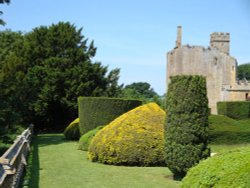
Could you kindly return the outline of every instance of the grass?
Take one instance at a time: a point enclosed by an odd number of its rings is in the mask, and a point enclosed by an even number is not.
[[[30,160],[30,169],[31,173],[29,173],[30,180],[25,182],[26,187],[35,188],[90,188],[96,187],[105,188],[157,188],[164,187],[175,188],[180,187],[180,182],[174,181],[172,179],[172,173],[167,168],[161,167],[135,167],[113,166],[105,165],[97,163],[93,163],[86,159],[86,152],[77,150],[78,144],[77,142],[68,142],[64,140],[63,135],[59,134],[46,134],[35,137],[33,144],[32,156]]]
[[[62,134],[44,134],[34,138],[32,146],[32,151],[29,160],[29,169],[24,183],[26,187],[33,188],[90,188],[94,187],[107,188],[158,188],[164,187],[169,188],[177,188],[181,186],[181,182],[172,180],[172,174],[166,167],[135,167],[113,166],[105,165],[98,163],[93,163],[87,160],[87,154],[85,151],[77,150],[78,146],[78,142],[74,141],[65,141]],[[237,121],[223,116],[210,116],[209,120],[210,124],[210,135],[213,139],[210,145],[212,153],[222,153],[231,150],[243,148],[250,148],[250,119]]]
[[[211,143],[218,144],[224,144],[228,145],[233,144],[239,144],[250,143],[250,119],[242,120],[238,120],[238,121],[225,116],[219,115],[213,115],[209,117],[210,130],[209,131]]]

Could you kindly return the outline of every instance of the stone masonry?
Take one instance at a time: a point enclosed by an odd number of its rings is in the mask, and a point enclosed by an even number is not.
[[[181,26],[178,26],[177,31],[177,35],[176,46],[174,49],[167,53],[167,83],[171,82],[170,81],[170,77],[176,75],[202,75],[206,77],[207,85],[207,89],[209,104],[212,114],[217,114],[217,101],[243,101],[249,99],[250,95],[250,84],[247,80],[243,81],[237,80],[236,76],[237,66],[237,61],[234,57],[230,56],[230,34],[228,33],[215,32],[210,35],[210,45],[207,49],[201,46],[196,46],[182,45],[182,30]]]

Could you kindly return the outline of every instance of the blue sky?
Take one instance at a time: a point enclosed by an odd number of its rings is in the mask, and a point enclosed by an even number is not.
[[[208,46],[211,32],[229,32],[231,35],[231,55],[237,58],[239,64],[250,62],[250,0],[139,0],[87,0],[62,1],[60,0],[32,0],[18,1],[12,0],[10,5],[0,5],[0,9],[5,13],[0,17],[8,23],[5,27],[0,27],[0,30],[9,29],[16,31],[28,32],[41,25],[49,25],[63,21],[68,21],[74,24],[79,28],[83,27],[83,33],[89,40],[93,40],[98,49],[94,61],[101,61],[103,65],[108,65],[110,69],[117,67],[121,69],[120,78],[120,83],[128,84],[141,81],[150,83],[157,93],[162,94],[166,91],[166,53],[172,49],[175,45],[177,26],[181,25],[183,29],[183,44]]]

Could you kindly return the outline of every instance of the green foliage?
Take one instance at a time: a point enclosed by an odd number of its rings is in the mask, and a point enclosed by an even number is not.
[[[67,140],[78,140],[80,138],[79,123],[79,118],[77,118],[72,122],[70,123],[68,127],[66,127],[66,129],[64,131],[64,135]]]
[[[142,96],[146,98],[152,98],[156,95],[158,94],[151,88],[151,87],[149,83],[145,82],[137,82],[133,83],[129,85],[127,85],[124,89],[124,90],[129,89],[133,90],[134,92],[138,93],[139,96]]]
[[[207,146],[208,134],[208,102],[206,88],[206,82],[204,77],[200,76],[176,76],[172,77],[168,89],[166,102],[167,106],[166,110],[167,112],[167,118],[165,126],[165,147],[166,163],[168,167],[174,174],[174,178],[182,178],[186,174],[187,170],[199,162],[200,159],[206,158],[210,155],[210,151]]]
[[[250,101],[231,101],[229,102],[218,102],[217,104],[218,114],[223,115],[225,115],[231,118],[236,119],[245,119],[250,118]]]
[[[23,132],[25,128],[24,127],[19,125],[14,125],[16,126],[9,126],[1,127],[0,132],[0,156],[12,145],[14,141],[17,137],[18,136]]]
[[[79,145],[78,149],[85,151],[87,151],[90,143],[91,143],[91,141],[93,138],[104,126],[99,126],[94,129],[89,131],[83,135],[81,137],[79,141]]]
[[[10,2],[10,0],[0,0],[1,5],[2,4],[5,3],[9,4]],[[6,24],[1,18],[0,21],[0,25],[5,25]],[[3,14],[2,10],[1,12],[0,10],[0,15]]]
[[[238,79],[243,80],[245,79],[250,80],[250,63],[245,63],[247,64],[242,64],[237,67],[237,75]]]
[[[18,45],[23,42],[21,33],[15,33],[10,31],[6,31],[4,32],[0,32],[0,85],[1,89],[0,96],[1,100],[0,105],[0,136],[2,135],[3,136],[9,132],[8,134],[12,134],[8,131],[16,128],[14,126],[18,126],[19,122],[18,121],[21,117],[20,112],[16,111],[13,110],[13,107],[17,107],[17,109],[22,110],[21,105],[17,105],[19,104],[19,100],[18,99],[14,97],[9,97],[12,95],[9,93],[18,92],[15,87],[9,85],[9,82],[4,82],[3,79],[3,70],[4,62],[6,62],[7,57],[11,55],[13,50],[16,50],[21,49],[22,45]],[[17,74],[17,78],[13,78],[12,82],[16,81],[18,84],[18,80],[19,76]],[[18,69],[17,67],[14,68]]]
[[[111,70],[108,74],[108,67],[100,65],[102,63],[93,63],[92,59],[95,55],[96,49],[93,42],[87,42],[87,40],[82,34],[82,29],[78,29],[73,25],[67,22],[59,22],[48,27],[44,26],[39,27],[28,33],[24,34],[8,31],[0,32],[0,70],[1,92],[1,100],[6,102],[0,105],[1,109],[6,109],[10,112],[18,114],[18,122],[25,124],[32,122],[36,125],[36,129],[43,130],[62,131],[71,120],[77,116],[77,96],[107,96],[112,97],[118,95],[121,87],[118,85],[119,69]]]
[[[91,142],[88,149],[88,155],[90,160],[108,164],[120,165],[143,166],[152,166],[165,165],[164,154],[164,138],[163,136],[164,122],[166,114],[156,103],[150,103],[145,105],[138,107],[124,114],[117,118],[108,125],[98,132]]]
[[[120,95],[118,95],[122,98],[131,99],[135,99],[142,100],[144,104],[151,102],[155,102],[156,103],[164,109],[165,109],[165,96],[160,96],[155,92],[153,88],[151,88],[150,84],[146,82],[134,82],[134,83],[124,86],[126,87],[122,89]]]
[[[12,144],[8,144],[1,142],[0,143],[0,156],[2,156],[7,150],[11,145]]]
[[[242,188],[246,188],[250,187],[250,159],[249,161],[250,155],[250,149],[246,148],[241,148],[243,149],[231,151],[218,155],[217,155],[202,162],[188,172],[186,177],[182,180],[182,188],[198,188],[225,187],[236,188],[240,187]]]
[[[142,104],[142,102],[138,100],[114,99],[116,98],[93,97],[79,97],[78,100],[79,109],[80,127],[79,126],[80,130],[81,135],[82,135],[95,128],[98,126],[102,125],[106,125],[110,123],[110,122],[124,113]]]
[[[239,144],[250,143],[250,119],[242,120],[235,120],[223,115],[213,115],[209,116],[209,141],[214,144]]]

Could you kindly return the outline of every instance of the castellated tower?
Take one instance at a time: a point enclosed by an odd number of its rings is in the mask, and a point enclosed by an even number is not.
[[[236,79],[236,74],[237,60],[233,57],[229,55],[230,41],[230,33],[218,32],[212,33],[210,36],[210,47],[206,48],[202,46],[191,45],[182,45],[182,27],[178,25],[177,32],[177,37],[176,41],[175,46],[172,50],[167,53],[167,84],[171,81],[170,77],[176,75],[201,75],[206,77],[207,87],[207,93],[212,114],[217,114],[217,101],[239,101],[246,100],[250,94],[250,83],[242,83]]]
[[[210,35],[210,46],[211,48],[215,48],[222,52],[223,52],[229,55],[230,45],[230,35],[229,33],[219,32],[215,32]]]

